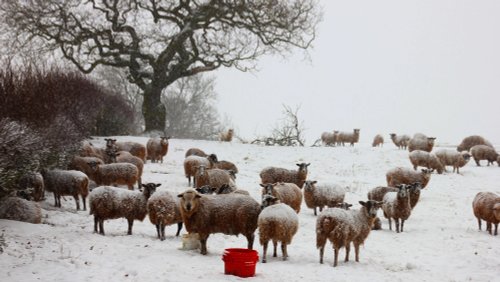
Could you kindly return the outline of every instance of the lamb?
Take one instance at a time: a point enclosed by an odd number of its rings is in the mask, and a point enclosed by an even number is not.
[[[127,235],[132,235],[132,229],[134,220],[138,220],[143,221],[147,214],[147,202],[150,197],[161,184],[150,183],[146,184],[142,184],[143,191],[133,191],[107,186],[101,186],[96,188],[91,192],[89,197],[90,215],[94,215],[94,232],[103,235],[105,235],[103,224],[104,220],[122,218],[126,218],[128,222],[128,230]]]
[[[333,133],[331,132],[323,132],[321,136],[321,140],[325,146],[335,146],[338,137],[339,131],[333,131]]]
[[[234,131],[233,129],[228,129],[228,131],[226,132],[221,132],[219,135],[219,137],[220,141],[227,142],[231,142],[233,137]]]
[[[444,170],[444,166],[440,161],[438,157],[433,153],[431,153],[421,150],[414,150],[409,154],[409,158],[415,170],[417,170],[417,167],[420,166],[435,170],[439,173],[437,174],[442,174]]]
[[[337,138],[337,144],[340,145],[344,146],[346,142],[347,143],[350,143],[351,146],[354,146],[354,143],[358,143],[359,139],[359,135],[360,129],[353,129],[353,133],[345,132],[339,132]]]
[[[478,167],[479,165],[480,167],[480,160],[486,160],[488,161],[487,165],[493,164],[497,159],[499,155],[495,150],[495,149],[489,146],[485,145],[476,145],[471,148],[470,147],[470,152],[475,161]]]
[[[472,204],[474,216],[477,218],[478,222],[479,230],[481,230],[481,219],[486,221],[487,225],[487,230],[491,236],[492,234],[492,223],[495,226],[494,235],[498,235],[498,225],[500,221],[500,197],[498,194],[491,192],[480,192],[476,194]]]
[[[161,241],[165,240],[165,227],[172,224],[177,223],[177,227],[178,225],[176,236],[178,236],[182,228],[182,218],[180,212],[180,202],[178,197],[167,191],[157,191],[148,199],[147,203],[147,207],[149,218],[152,224],[154,224],[156,227],[158,237]]]
[[[324,206],[331,207],[335,207],[338,203],[342,203],[344,201],[345,193],[345,189],[336,184],[330,184],[316,185],[318,181],[305,181],[304,192],[304,200],[308,208],[314,209],[314,215],[317,216],[316,208],[319,207],[319,211],[322,212]]]
[[[411,184],[415,182],[420,182],[423,189],[427,186],[431,176],[432,170],[422,169],[421,172],[417,172],[411,169],[407,168],[398,167],[390,170],[386,173],[387,186],[395,187],[400,184]]]
[[[279,202],[289,205],[297,213],[301,212],[300,211],[302,199],[302,194],[299,187],[293,183],[286,183],[280,182],[282,183],[272,183],[260,184],[261,188],[263,186],[262,193],[263,198],[266,194],[271,195],[275,197],[281,201]]]
[[[197,171],[195,175],[195,188],[207,185],[217,190],[221,188],[225,184],[232,186],[236,186],[235,185],[230,175],[227,171],[220,169],[206,169],[205,165],[201,165],[197,167]]]
[[[406,149],[410,140],[410,137],[407,135],[398,135],[394,133],[391,133],[390,135],[391,139],[396,146],[400,149]]]
[[[260,173],[261,183],[271,183],[284,182],[288,182],[296,184],[300,188],[302,188],[307,177],[308,170],[307,168],[311,163],[301,163],[299,164],[295,164],[299,167],[297,171],[274,167],[267,167],[263,169]]]
[[[428,137],[425,135],[421,133],[418,133],[414,134],[413,138],[409,140],[408,146],[409,152],[411,152],[415,150],[420,150],[428,152],[431,152],[433,148],[435,139],[437,138],[433,137]]]
[[[37,203],[30,201],[17,197],[4,197],[0,202],[0,219],[6,219],[25,222],[36,224],[41,223],[41,219],[42,217],[40,205]]]
[[[372,226],[377,214],[377,210],[381,207],[381,202],[368,200],[367,202],[359,201],[362,206],[359,210],[345,210],[337,208],[329,208],[320,213],[316,222],[316,245],[320,252],[320,263],[323,264],[324,250],[327,239],[333,244],[335,256],[333,266],[336,267],[338,263],[338,256],[340,248],[345,247],[346,251],[345,262],[349,260],[350,243],[353,242],[355,249],[355,260],[359,263],[359,246],[364,243],[370,232]]]
[[[147,149],[147,157],[154,163],[158,161],[162,161],[160,162],[163,163],[163,157],[167,154],[168,150],[169,143],[168,139],[170,139],[170,136],[167,137],[151,138],[148,140],[146,145]]]
[[[382,135],[378,134],[374,137],[374,139],[372,143],[372,147],[376,147],[381,146],[382,148],[384,141],[384,139]]]
[[[101,164],[92,161],[88,163],[92,169],[93,173],[90,177],[98,185],[127,185],[129,190],[133,190],[133,185],[138,181],[139,177],[139,172],[138,168],[134,165],[129,163],[123,163]]]
[[[269,241],[273,240],[273,257],[277,257],[277,247],[279,241],[281,245],[283,260],[287,260],[288,256],[287,247],[291,242],[298,229],[299,224],[299,220],[297,215],[292,208],[285,204],[279,202],[277,198],[271,195],[265,195],[262,200],[262,210],[258,218],[258,223],[260,243],[263,247],[262,263],[267,263],[267,249]]]
[[[45,198],[45,190],[43,176],[39,173],[32,172],[28,172],[20,178],[19,183],[20,192],[22,192],[24,198],[28,200],[40,201]]]
[[[391,219],[395,219],[396,231],[398,233],[400,232],[399,223],[400,218],[401,220],[401,232],[403,232],[404,225],[404,221],[408,219],[411,214],[410,195],[407,185],[399,185],[396,187],[400,190],[397,192],[389,192],[384,195],[383,199],[382,208],[384,215],[384,217],[388,219],[389,223],[389,229],[392,230],[392,223]]]
[[[89,193],[89,178],[82,172],[74,170],[50,170],[42,169],[41,173],[43,177],[45,189],[50,192],[53,192],[55,202],[54,207],[61,207],[61,196],[72,195],[75,200],[77,210],[80,210],[79,196],[82,196],[83,210],[86,210],[86,198]]]
[[[460,152],[465,151],[469,151],[473,146],[478,145],[485,145],[493,148],[492,144],[487,140],[481,136],[477,135],[473,135],[465,138],[462,141],[457,147],[457,151]]]
[[[186,151],[185,155],[186,159],[187,157],[193,155],[203,157],[207,157],[208,155],[203,150],[196,148],[191,148]]]
[[[206,157],[201,157],[193,155],[186,157],[184,161],[184,169],[186,178],[188,178],[188,183],[190,187],[191,185],[191,177],[193,177],[193,187],[195,187],[195,183],[194,178],[198,166],[203,165],[208,169],[212,168],[217,161],[217,156],[214,154],[212,154]]]
[[[137,157],[126,151],[118,151],[120,152],[112,153],[112,158],[111,156],[112,163],[128,163],[132,164],[136,166],[138,170],[138,178],[137,180],[138,188],[140,188],[142,184],[142,175],[143,171],[144,163],[139,157]]]
[[[146,162],[147,151],[146,146],[140,143],[129,141],[121,142],[117,142],[116,139],[107,139],[107,147],[108,147],[112,146],[116,148],[116,151],[127,151],[133,155],[139,158],[144,162]]]
[[[211,195],[201,195],[191,188],[178,195],[181,207],[181,215],[186,228],[189,233],[197,233],[200,235],[201,249],[201,255],[207,255],[207,240],[210,234],[219,233],[223,233],[229,235],[234,235],[243,234],[247,239],[247,249],[253,249],[254,233],[257,227],[257,222],[260,211],[260,204],[250,196],[234,193],[219,195],[215,196]]]
[[[445,166],[453,166],[453,172],[457,171],[457,175],[459,172],[459,168],[460,168],[466,165],[470,159],[471,156],[470,156],[469,152],[465,151],[459,152],[453,151],[451,150],[441,149],[437,151],[436,150],[435,154],[439,159],[442,165]]]

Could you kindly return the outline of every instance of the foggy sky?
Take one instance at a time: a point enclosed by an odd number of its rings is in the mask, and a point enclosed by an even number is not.
[[[482,135],[494,143],[500,143],[499,113],[500,67],[500,1],[454,1],[430,0],[406,1],[390,0],[328,1],[321,1],[324,8],[324,20],[319,24],[318,35],[309,54],[310,60],[299,50],[286,58],[266,56],[258,62],[259,72],[245,73],[232,69],[223,69],[216,72],[216,90],[219,95],[218,105],[220,112],[226,114],[235,126],[236,134],[248,140],[260,135],[267,135],[282,116],[282,104],[294,107],[300,105],[299,118],[305,122],[307,143],[312,144],[324,131],[361,129],[360,142],[371,142],[375,134],[380,133],[389,141],[388,133],[409,134],[420,132],[437,137],[436,142],[458,144],[464,137],[474,134]]]

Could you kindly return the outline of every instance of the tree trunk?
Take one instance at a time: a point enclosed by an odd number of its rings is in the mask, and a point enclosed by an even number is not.
[[[150,85],[144,92],[144,99],[142,108],[142,112],[144,117],[145,125],[145,131],[159,130],[163,132],[165,128],[166,111],[164,106],[161,102],[162,87],[155,87],[154,85]]]

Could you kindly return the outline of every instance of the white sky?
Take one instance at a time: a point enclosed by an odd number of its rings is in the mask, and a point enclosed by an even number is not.
[[[500,142],[499,118],[500,62],[500,1],[415,0],[411,1],[388,0],[324,1],[324,20],[320,23],[313,49],[309,51],[312,61],[304,60],[305,56],[299,51],[285,59],[281,57],[263,57],[259,63],[259,73],[243,73],[233,69],[224,69],[216,72],[220,112],[229,116],[235,126],[236,134],[249,140],[259,135],[267,135],[282,116],[282,103],[293,107],[300,105],[299,117],[305,122],[307,143],[311,144],[324,131],[361,129],[360,142],[371,142],[375,134],[380,133],[389,141],[388,134],[392,132],[410,134],[421,132],[438,138],[436,142],[458,143],[467,135],[480,134],[496,144]]]

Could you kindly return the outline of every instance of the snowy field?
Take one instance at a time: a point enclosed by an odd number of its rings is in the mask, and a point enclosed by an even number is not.
[[[43,224],[36,225],[0,219],[0,233],[4,234],[7,245],[0,257],[0,281],[233,281],[238,280],[261,281],[380,281],[500,281],[500,236],[491,236],[485,231],[478,231],[477,222],[472,212],[472,200],[478,191],[491,191],[500,193],[500,169],[497,165],[477,167],[472,160],[461,171],[461,175],[446,173],[442,175],[433,174],[429,184],[422,192],[420,201],[405,224],[405,233],[389,232],[387,220],[383,219],[383,230],[371,232],[360,252],[360,263],[354,262],[354,250],[348,263],[343,262],[344,250],[340,251],[338,267],[332,268],[333,250],[329,241],[325,250],[325,264],[319,264],[319,253],[315,246],[315,226],[316,218],[303,202],[299,217],[300,227],[288,249],[290,258],[286,262],[268,255],[268,263],[257,263],[255,278],[246,279],[224,274],[224,262],[220,259],[225,248],[246,247],[246,238],[219,234],[211,235],[207,241],[208,255],[202,256],[197,250],[181,251],[181,237],[175,237],[176,224],[166,228],[166,241],[158,241],[155,228],[148,220],[134,222],[133,235],[126,236],[127,224],[125,219],[110,220],[105,222],[106,237],[93,233],[93,218],[85,211],[76,211],[73,199],[69,197],[62,201],[63,208],[54,208],[52,193],[42,203],[44,217]],[[183,165],[185,150],[197,146],[208,153],[216,153],[220,159],[234,162],[239,168],[237,183],[240,188],[248,190],[255,199],[260,200],[259,172],[266,166],[276,166],[293,169],[301,162],[310,163],[308,179],[320,182],[336,182],[347,187],[346,201],[359,208],[358,200],[366,200],[367,191],[377,186],[386,184],[385,171],[397,166],[410,167],[407,151],[399,150],[391,143],[386,143],[383,148],[373,148],[366,142],[352,147],[329,148],[319,147],[288,148],[201,141],[171,139],[169,151],[163,164],[145,164],[143,182],[163,183],[160,188],[180,193],[187,188],[187,180],[184,176]],[[145,144],[147,139],[142,137],[117,137],[118,141],[131,140]],[[254,249],[262,252],[257,231]]]

